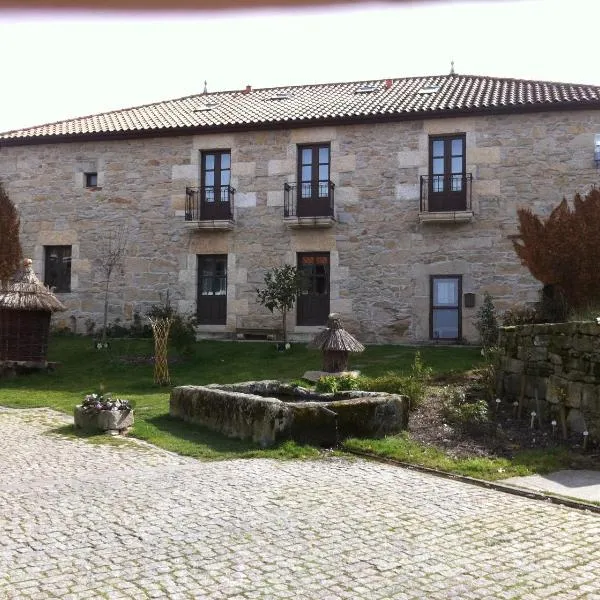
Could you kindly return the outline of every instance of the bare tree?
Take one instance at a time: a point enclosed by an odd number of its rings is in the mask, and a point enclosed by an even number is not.
[[[0,284],[9,280],[18,269],[21,264],[22,252],[19,237],[19,217],[16,209],[0,181]]]
[[[111,279],[116,270],[123,273],[124,269],[124,261],[127,251],[129,232],[127,225],[121,225],[109,230],[100,245],[100,252],[98,258],[104,277],[103,281],[104,287],[104,307],[103,328],[101,341],[103,346],[106,346],[106,342],[108,322],[108,308]]]

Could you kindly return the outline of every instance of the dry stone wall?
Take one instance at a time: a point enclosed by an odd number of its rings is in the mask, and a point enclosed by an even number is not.
[[[581,432],[587,430],[593,439],[600,440],[600,326],[593,322],[574,322],[570,323],[528,325],[502,328],[499,343],[501,353],[499,379],[499,391],[505,398],[516,399],[524,394],[524,402],[530,411],[542,412],[540,418],[548,422],[554,419],[566,418],[567,425],[572,431]]]
[[[233,336],[239,328],[278,328],[279,319],[257,304],[255,290],[262,284],[265,271],[286,262],[295,264],[298,252],[330,252],[331,265],[330,311],[340,313],[348,330],[366,343],[406,343],[429,340],[431,275],[462,275],[462,292],[476,294],[475,308],[462,307],[462,337],[468,342],[477,342],[476,313],[485,290],[492,295],[498,310],[536,299],[538,285],[516,259],[510,238],[517,230],[516,208],[528,206],[538,213],[547,213],[565,196],[584,191],[599,180],[592,153],[594,132],[600,131],[599,111],[572,111],[420,120],[388,123],[136,139],[8,146],[0,148],[0,176],[20,213],[24,253],[33,258],[35,271],[43,277],[44,245],[72,246],[72,292],[59,295],[70,311],[57,318],[82,333],[86,322],[103,322],[102,274],[97,263],[101,239],[117,225],[127,224],[132,235],[123,272],[115,274],[109,309],[110,320],[130,321],[135,310],[143,313],[168,293],[180,311],[193,312],[197,303],[197,254],[227,254],[227,324],[202,326],[200,333]],[[470,223],[422,223],[419,219],[419,176],[428,174],[429,135],[464,133],[466,137],[466,171],[473,174],[472,190],[474,218]],[[295,182],[298,144],[328,142],[331,148],[331,178],[335,185],[335,222],[330,229],[288,229],[283,219],[284,183]],[[230,232],[187,228],[184,216],[185,186],[198,186],[201,150],[230,149],[232,185],[236,188],[234,226]],[[295,326],[295,315],[290,315],[291,338],[311,336],[320,328]],[[98,172],[98,188],[84,188],[84,172]]]

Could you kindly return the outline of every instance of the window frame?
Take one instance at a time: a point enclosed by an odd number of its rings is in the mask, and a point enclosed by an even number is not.
[[[91,171],[89,172],[84,172],[84,184],[85,188],[89,188],[93,189],[98,187],[98,172]],[[91,183],[91,178],[95,178],[95,183]]]
[[[57,293],[70,293],[72,290],[72,271],[71,267],[72,261],[72,245],[44,245],[44,284]],[[51,254],[53,251],[57,254],[56,258],[60,261],[59,265],[66,265],[55,274],[52,273]]]
[[[462,283],[462,275],[455,274],[449,275],[430,275],[429,311],[429,339],[435,341],[448,341],[446,342],[459,341],[462,339],[462,291],[463,287]],[[457,337],[447,338],[434,337],[434,311],[455,311],[457,314]],[[457,280],[457,301],[455,306],[434,305],[434,301],[435,281],[447,279]]]
[[[466,133],[451,133],[453,134],[429,135],[428,164],[429,187],[428,192],[430,205],[434,204],[434,213],[438,210],[466,210],[467,206],[466,138]],[[453,158],[460,156],[462,160],[461,171],[454,172],[452,166]],[[435,142],[442,142],[444,150],[442,156],[435,156],[434,151]],[[461,142],[461,155],[452,154],[453,142],[458,140]],[[434,160],[443,159],[443,168],[442,173],[435,173]],[[454,189],[454,177],[460,178],[460,189]],[[442,177],[442,189],[437,189],[439,184],[439,177]]]
[[[329,186],[331,179],[331,142],[319,142],[321,143],[299,144],[297,147],[297,175],[298,199],[311,199],[315,200],[319,199],[328,198],[330,193]],[[303,166],[309,166],[303,162],[303,154],[305,150],[311,150],[311,160],[310,164],[311,172],[311,180],[304,180],[302,174]],[[327,179],[321,180],[319,176],[320,166],[326,164],[327,166]],[[327,163],[320,163],[320,149],[327,149],[328,157]],[[310,195],[304,195],[303,190],[303,184],[310,183],[311,187],[311,191]],[[324,189],[325,193],[321,193],[321,183],[326,182]]]
[[[231,149],[214,149],[210,150],[200,150],[200,185],[202,201],[211,204],[219,202],[230,202],[229,191],[231,187],[231,167],[232,163],[231,156]],[[215,155],[215,163],[213,169],[206,169],[206,158],[211,155]],[[206,176],[208,170],[214,173],[212,186],[206,186]],[[222,158],[225,154],[229,156],[229,167],[225,169],[222,168]],[[229,177],[227,185],[222,183],[222,174],[225,170],[229,172]],[[213,187],[213,192],[212,199],[209,199],[206,193],[207,187]],[[228,190],[224,196],[222,190],[224,187]],[[215,176],[218,172],[219,185],[216,184],[217,177]],[[218,198],[216,193],[217,187],[219,191]]]

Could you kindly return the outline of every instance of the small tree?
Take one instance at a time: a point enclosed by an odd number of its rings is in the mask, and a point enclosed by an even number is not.
[[[18,214],[14,205],[10,199],[1,182],[0,183],[0,285],[8,281],[16,272],[20,266],[22,261],[22,251],[19,238],[19,228],[20,224]]]
[[[128,237],[128,230],[126,226],[119,226],[112,230],[109,230],[100,245],[100,250],[98,259],[104,276],[104,315],[103,319],[102,344],[104,348],[106,344],[108,321],[108,311],[110,284],[112,276],[117,269],[123,272],[125,255],[127,251]]]
[[[486,291],[484,295],[483,303],[477,312],[477,319],[476,326],[479,332],[483,348],[486,350],[496,345],[498,338],[499,332],[495,309],[491,295]]]
[[[513,242],[515,250],[523,265],[527,267],[533,276],[545,286],[551,286],[553,298],[565,302],[569,309],[584,309],[600,300],[600,243],[600,190],[594,188],[584,197],[576,194],[571,207],[565,199],[553,210],[548,218],[543,221],[529,209],[519,209],[517,213],[519,221],[519,238]]]
[[[282,320],[283,342],[287,342],[287,314],[293,307],[296,301],[298,295],[302,289],[302,277],[296,266],[286,265],[283,266],[274,268],[266,273],[264,280],[265,285],[265,289],[256,289],[258,302],[272,312],[276,309],[282,313]]]

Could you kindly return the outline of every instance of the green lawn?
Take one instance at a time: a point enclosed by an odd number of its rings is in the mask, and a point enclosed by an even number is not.
[[[49,360],[59,362],[60,366],[51,373],[38,373],[0,381],[0,405],[14,407],[35,407],[48,406],[69,414],[87,393],[102,390],[134,402],[136,418],[133,435],[175,452],[200,458],[261,457],[291,458],[320,456],[320,450],[310,447],[302,447],[290,442],[265,450],[252,443],[228,438],[200,427],[189,425],[168,415],[169,389],[153,384],[153,366],[148,359],[153,353],[152,339],[114,339],[109,350],[95,350],[90,338],[57,336],[51,339]],[[289,351],[279,353],[273,343],[201,341],[196,344],[193,355],[184,360],[176,357],[170,367],[172,385],[224,383],[264,379],[299,380],[305,371],[319,369],[321,361],[320,352],[307,349],[305,345],[293,345]],[[456,460],[435,449],[416,444],[407,433],[382,440],[348,440],[344,447],[390,457],[403,461],[486,479],[496,479],[513,475],[548,471],[564,464],[566,453],[517,455],[513,461],[482,459]],[[364,353],[352,357],[350,367],[369,377],[376,377],[392,371],[408,374],[417,350],[436,376],[443,373],[461,373],[481,363],[480,349],[469,347],[435,347],[369,346]]]

